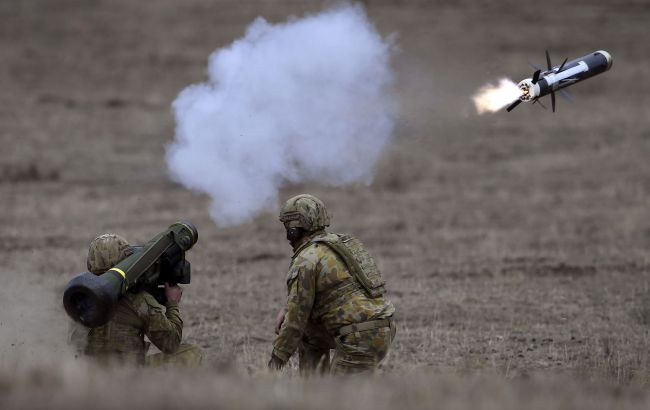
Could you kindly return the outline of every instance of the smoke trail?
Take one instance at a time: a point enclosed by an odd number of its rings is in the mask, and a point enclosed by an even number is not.
[[[498,85],[488,84],[480,88],[474,96],[472,97],[478,114],[482,114],[486,112],[495,112],[503,108],[516,100],[521,96],[522,92],[514,82],[506,78],[501,78]]]
[[[212,198],[211,215],[218,224],[225,225],[243,222],[264,209],[274,209],[277,205],[278,190],[283,183],[314,182],[334,186],[357,182],[370,183],[374,165],[391,137],[394,127],[395,106],[388,90],[393,78],[389,64],[390,42],[381,38],[360,6],[344,6],[318,14],[280,24],[271,24],[260,17],[249,26],[244,37],[225,48],[215,51],[209,58],[209,82],[185,88],[173,103],[177,124],[175,140],[167,147],[167,161],[172,177],[188,188],[207,193]]]

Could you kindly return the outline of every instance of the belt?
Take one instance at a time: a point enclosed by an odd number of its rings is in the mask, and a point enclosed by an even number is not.
[[[390,327],[392,323],[392,317],[389,318],[358,323],[353,324],[344,326],[338,329],[337,336],[344,336],[351,333],[364,331],[371,330],[384,327]]]

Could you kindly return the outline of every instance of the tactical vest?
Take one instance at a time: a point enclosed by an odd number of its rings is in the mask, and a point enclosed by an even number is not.
[[[107,323],[101,326],[89,329],[86,350],[86,354],[92,356],[104,356],[123,361],[142,364],[143,363],[147,345],[144,340],[144,321],[138,317],[132,302],[136,295],[132,293],[128,293],[123,298],[119,300],[115,306],[115,314]]]
[[[317,236],[311,240],[315,243],[322,243],[326,245],[336,253],[343,261],[347,267],[350,273],[370,298],[375,298],[385,294],[385,282],[374,260],[366,250],[361,242],[356,238],[352,236],[343,234],[328,234],[323,236]]]

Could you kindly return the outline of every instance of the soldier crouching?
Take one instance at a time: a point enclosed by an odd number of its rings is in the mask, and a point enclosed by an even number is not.
[[[104,325],[89,329],[75,323],[70,336],[72,342],[78,350],[101,362],[113,362],[124,364],[155,366],[168,365],[198,365],[202,358],[202,352],[198,347],[181,343],[183,323],[178,306],[182,296],[182,288],[178,286],[170,286],[165,284],[166,305],[161,305],[148,291],[135,289],[127,293],[116,303],[114,316]],[[118,235],[112,234],[104,234],[94,239],[90,244],[87,261],[88,270],[95,275],[100,275],[131,254],[132,250],[127,241]],[[145,335],[162,353],[147,355],[149,344],[144,340]]]
[[[295,351],[299,350],[299,367],[302,374],[307,375],[314,373],[349,374],[373,371],[386,355],[394,338],[396,329],[392,317],[395,310],[392,304],[384,295],[384,282],[372,258],[356,238],[346,235],[332,234],[325,231],[330,219],[323,203],[316,197],[309,195],[299,195],[288,200],[281,211],[280,220],[284,225],[294,253],[287,278],[288,294],[287,307],[280,312],[276,321],[276,337],[269,367],[278,370],[283,367]],[[330,360],[329,351],[334,349],[334,357]]]

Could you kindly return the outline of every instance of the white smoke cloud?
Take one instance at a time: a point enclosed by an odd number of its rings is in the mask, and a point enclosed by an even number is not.
[[[393,133],[396,108],[389,90],[393,77],[389,62],[392,43],[379,35],[361,7],[348,5],[281,24],[271,24],[260,17],[248,27],[246,35],[226,48],[217,50],[209,57],[208,82],[186,87],[173,103],[177,123],[175,140],[167,147],[167,162],[173,178],[188,188],[207,193],[212,198],[211,215],[219,225],[240,224],[264,209],[276,209],[278,201],[278,189],[285,183],[312,182],[335,186],[356,182],[371,183],[374,165]]]

